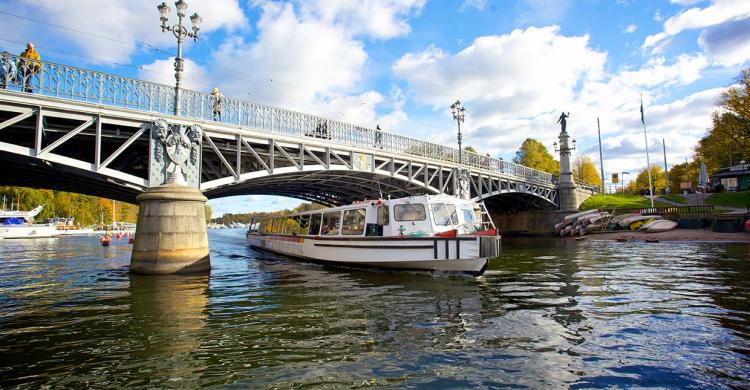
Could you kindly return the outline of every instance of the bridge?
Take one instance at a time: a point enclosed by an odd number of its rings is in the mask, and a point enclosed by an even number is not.
[[[161,184],[166,173],[156,165],[154,124],[161,119],[171,126],[200,129],[198,167],[190,183],[210,198],[250,194],[281,195],[328,205],[346,204],[358,199],[431,193],[465,194],[475,200],[486,200],[510,208],[557,208],[559,204],[558,185],[551,174],[501,160],[464,151],[462,165],[458,163],[458,149],[321,117],[225,97],[220,121],[213,120],[211,94],[184,89],[181,96],[181,115],[174,116],[175,87],[51,62],[42,62],[38,74],[0,80],[6,88],[0,89],[0,162],[4,170],[0,184],[50,188],[107,197],[129,202],[146,189]]]

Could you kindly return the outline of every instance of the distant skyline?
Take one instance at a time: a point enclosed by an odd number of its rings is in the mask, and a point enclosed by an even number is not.
[[[628,181],[647,165],[639,107],[643,95],[651,161],[662,166],[661,143],[665,139],[669,166],[691,159],[694,146],[711,125],[711,115],[721,92],[731,85],[750,60],[750,0],[596,1],[539,0],[489,1],[364,0],[360,1],[314,0],[281,2],[257,0],[190,0],[188,14],[198,12],[204,19],[200,39],[184,43],[186,88],[208,91],[217,86],[228,96],[332,118],[372,128],[378,123],[384,130],[455,146],[457,133],[448,106],[459,98],[467,109],[463,144],[475,147],[479,153],[511,160],[525,138],[536,138],[551,151],[560,127],[555,123],[561,111],[570,112],[567,131],[578,141],[575,155],[589,155],[599,168],[596,117],[600,117],[606,179],[614,172],[629,171]],[[124,2],[92,0],[0,0],[0,48],[18,54],[28,40],[33,42],[44,59],[173,85],[173,58],[177,43],[171,33],[161,33],[156,0],[131,0]],[[209,201],[215,215],[295,207],[301,200],[266,196],[242,196]],[[169,23],[177,22],[173,2],[168,2],[173,11]]]

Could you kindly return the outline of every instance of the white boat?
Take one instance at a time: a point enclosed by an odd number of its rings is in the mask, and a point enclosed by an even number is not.
[[[649,233],[662,232],[671,230],[675,229],[678,225],[678,223],[670,220],[655,220],[650,223],[642,227],[645,231]]]
[[[413,197],[384,200],[370,200],[339,207],[295,213],[263,219],[257,231],[249,230],[246,236],[249,246],[308,261],[347,266],[456,272],[480,275],[487,269],[488,258],[500,255],[500,238],[483,205],[446,195],[423,195]]]
[[[19,224],[15,225],[0,225],[0,237],[7,239],[36,238],[46,238],[59,236],[60,234],[54,225],[46,224]]]
[[[0,210],[0,222],[10,219],[17,219],[22,220],[27,223],[32,222],[35,216],[39,214],[43,208],[43,204],[33,209],[28,211],[12,210]]]

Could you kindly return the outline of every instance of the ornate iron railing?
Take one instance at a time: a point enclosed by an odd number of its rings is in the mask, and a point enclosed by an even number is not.
[[[172,86],[44,61],[30,61],[24,58],[10,55],[1,59],[0,88],[15,90],[98,104],[166,114],[174,114],[175,91]],[[221,123],[250,127],[278,134],[321,138],[338,143],[371,149],[382,149],[392,152],[415,155],[455,163],[459,161],[457,149],[416,139],[316,116],[225,97],[221,97]],[[535,169],[470,152],[464,151],[462,164],[504,174],[543,184],[554,184],[553,175]],[[192,90],[182,90],[181,116],[213,121],[214,97],[210,94]]]

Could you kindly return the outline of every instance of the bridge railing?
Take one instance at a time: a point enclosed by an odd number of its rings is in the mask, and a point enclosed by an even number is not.
[[[98,104],[166,114],[174,114],[175,90],[172,86],[44,61],[32,61],[16,56],[10,55],[1,59],[0,88],[15,90]],[[332,142],[372,149],[382,149],[393,152],[416,155],[454,163],[459,163],[458,149],[412,138],[316,116],[231,98],[221,97],[221,123],[257,128],[266,131],[280,134],[327,139]],[[543,184],[553,184],[553,175],[535,169],[470,152],[464,151],[462,157],[464,165],[485,169]],[[213,121],[213,95],[183,88],[181,96],[181,116]]]

